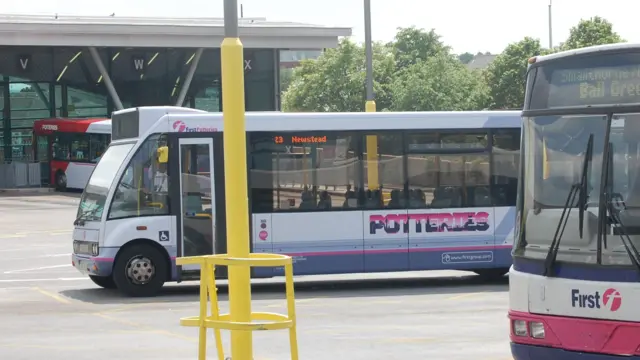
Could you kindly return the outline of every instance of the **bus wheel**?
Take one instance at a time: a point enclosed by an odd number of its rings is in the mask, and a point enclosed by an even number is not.
[[[90,279],[97,285],[103,288],[108,289],[115,289],[116,285],[114,281],[112,276],[104,277],[105,276],[101,276],[89,275]]]
[[[58,191],[65,191],[67,187],[67,178],[65,173],[61,171],[58,171],[55,176],[55,189]]]
[[[506,274],[509,272],[509,268],[494,268],[490,269],[484,269],[472,270],[481,277],[489,280],[493,280],[501,278]]]
[[[120,291],[129,296],[136,297],[148,297],[155,296],[165,283],[168,270],[167,266],[167,262],[163,254],[158,250],[152,246],[140,244],[123,248],[118,256],[114,265],[113,274],[114,281]]]

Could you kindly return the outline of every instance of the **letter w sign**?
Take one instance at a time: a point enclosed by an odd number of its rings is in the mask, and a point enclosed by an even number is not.
[[[132,60],[133,67],[136,72],[140,72],[144,71],[145,65],[145,59],[142,57],[133,57]]]

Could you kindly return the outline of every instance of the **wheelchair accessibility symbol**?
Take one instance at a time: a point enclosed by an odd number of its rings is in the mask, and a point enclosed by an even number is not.
[[[169,240],[169,231],[159,231],[159,241],[164,242],[170,241]]]

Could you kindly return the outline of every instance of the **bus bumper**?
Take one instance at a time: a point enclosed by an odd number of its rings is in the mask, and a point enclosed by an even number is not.
[[[88,275],[106,277],[111,275],[113,266],[114,258],[99,257],[95,257],[72,254],[72,266],[78,270],[81,274]]]
[[[629,360],[640,360],[640,356],[626,356],[592,353],[587,353],[574,351],[570,351],[557,348],[520,344],[511,342],[511,351],[514,360],[536,360],[540,359],[549,360],[618,360],[622,359]]]

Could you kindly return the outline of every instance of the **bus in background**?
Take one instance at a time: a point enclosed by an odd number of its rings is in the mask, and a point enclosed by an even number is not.
[[[246,118],[252,252],[287,253],[295,258],[295,275],[333,274],[458,269],[496,278],[505,274],[510,267],[520,143],[520,111],[480,111],[476,112],[354,113],[247,113]],[[192,280],[200,276],[196,268],[175,266],[175,257],[226,253],[225,201],[245,201],[240,199],[225,199],[222,114],[181,108],[153,107],[122,110],[113,114],[113,140],[92,175],[80,201],[73,238],[72,264],[101,287],[118,289],[131,296],[153,296],[165,282]],[[283,269],[256,268],[253,277],[283,276]],[[216,275],[225,278],[225,268]]]
[[[510,330],[511,348],[514,359],[581,360],[640,359],[640,315],[637,305],[640,300],[640,162],[640,44],[614,44],[578,49],[529,59],[524,115],[520,181],[518,189],[516,232],[512,267],[510,271]]]
[[[53,187],[60,192],[69,189],[84,189],[89,177],[101,155],[109,145],[111,136],[111,120],[107,119],[46,119],[35,121],[33,131],[35,139],[34,144],[35,160],[41,163],[43,183]]]

